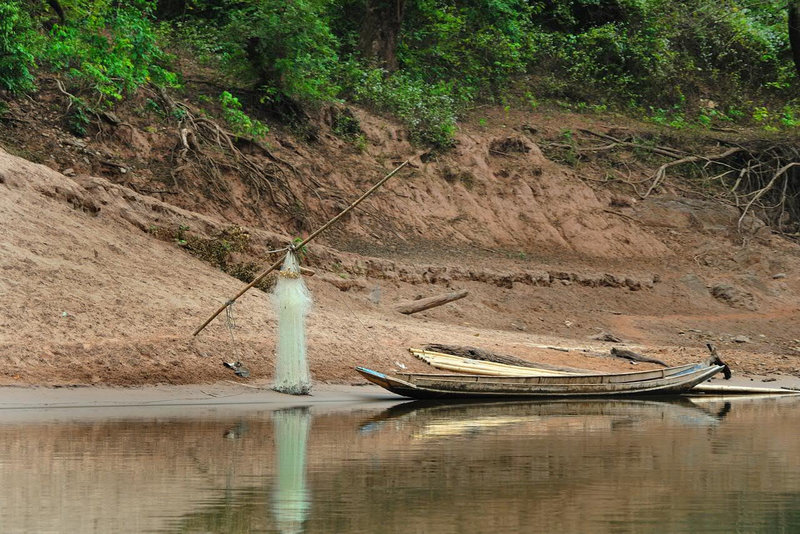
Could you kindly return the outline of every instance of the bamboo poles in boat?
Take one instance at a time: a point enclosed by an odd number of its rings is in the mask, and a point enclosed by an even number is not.
[[[472,374],[491,376],[559,376],[575,374],[569,372],[531,367],[525,367],[473,359],[427,350],[411,348],[410,352],[416,357],[434,367],[440,369]]]

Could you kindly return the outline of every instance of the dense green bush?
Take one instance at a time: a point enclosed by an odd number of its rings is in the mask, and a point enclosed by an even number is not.
[[[154,2],[146,0],[136,0],[118,8],[106,0],[75,0],[69,4],[69,16],[64,24],[56,24],[50,32],[43,53],[43,61],[48,68],[64,76],[86,93],[97,93],[101,99],[120,100],[124,94],[151,80],[158,84],[172,84],[176,82],[175,76],[164,67],[164,55],[157,43],[157,36],[152,15]]]
[[[656,105],[675,105],[705,97],[730,103],[777,95],[796,81],[789,56],[785,3],[774,0],[688,0],[684,2],[661,0],[565,0],[545,2],[539,15],[537,42],[529,70],[545,79],[544,88],[554,96]]]
[[[468,0],[456,3],[440,0],[419,0],[413,2],[405,19],[405,29],[398,53],[401,66],[413,75],[432,83],[450,83],[458,99],[469,100],[477,97],[492,98],[500,95],[512,76],[524,73],[531,51],[532,39],[532,17],[534,12],[529,3],[521,0]]]
[[[0,3],[0,85],[12,90],[33,90],[34,77],[33,73],[38,66],[44,67],[69,84],[75,92],[89,97],[94,101],[114,101],[148,81],[164,84],[175,84],[176,76],[165,69],[164,55],[157,43],[157,27],[151,13],[156,2],[148,0],[135,0],[120,6],[109,0],[61,0],[66,16],[64,20],[57,19],[43,7],[43,2],[32,2],[23,9],[20,3],[12,0]]]
[[[192,35],[192,47],[201,50],[207,59],[214,59],[239,79],[249,79],[260,86],[266,99],[288,98],[306,102],[324,101],[335,98],[339,91],[335,73],[337,68],[339,44],[329,25],[327,11],[334,0],[263,0],[244,2],[233,0],[214,1],[210,0],[198,0],[194,4],[193,14],[177,22],[186,35]],[[199,23],[203,28],[201,35],[195,35],[190,28]]]
[[[27,12],[21,8],[20,3],[12,0],[0,3],[0,87],[13,91],[21,91],[31,89],[33,85],[33,76],[32,72],[35,67],[34,54],[37,39],[37,35],[32,29],[30,18]]]
[[[455,131],[456,106],[451,94],[453,89],[444,83],[430,84],[414,78],[403,72],[399,72],[389,76],[381,69],[364,71],[363,77],[355,88],[355,100],[369,104],[375,108],[395,114],[407,124],[412,140],[419,143],[442,147],[451,145]]]
[[[364,11],[379,0],[148,0],[60,0],[67,17],[58,21],[44,0],[34,0],[24,7],[19,0],[0,1],[0,86],[17,91],[32,88],[35,61],[68,83],[72,92],[91,101],[113,103],[149,80],[158,84],[176,84],[162,51],[165,41],[195,51],[195,57],[227,69],[230,88],[259,88],[262,105],[296,110],[312,102],[352,99],[402,118],[416,142],[443,146],[451,144],[457,115],[476,101],[500,102],[517,90],[529,100],[546,97],[581,103],[586,107],[612,105],[646,110],[656,121],[677,125],[695,120],[705,125],[717,120],[747,120],[766,125],[796,126],[798,78],[791,63],[785,0],[418,0],[401,1],[402,23],[391,65],[395,72],[383,71],[358,54],[364,21],[381,24]],[[239,102],[228,99],[223,104],[232,127],[259,128],[259,123],[247,124]]]
[[[220,95],[219,100],[222,110],[223,116],[235,134],[248,136],[256,138],[263,138],[269,131],[268,127],[259,121],[251,118],[242,111],[242,105],[238,99],[227,91],[223,91]]]

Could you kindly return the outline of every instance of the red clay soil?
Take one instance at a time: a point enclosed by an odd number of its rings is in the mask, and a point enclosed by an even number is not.
[[[737,232],[738,211],[721,204],[662,191],[643,201],[626,192],[597,185],[582,170],[561,166],[544,157],[528,122],[539,120],[545,130],[558,120],[545,117],[498,115],[496,128],[463,126],[455,149],[403,172],[311,248],[310,264],[318,273],[306,279],[315,301],[308,328],[308,353],[313,376],[317,382],[361,383],[352,367],[363,365],[387,371],[395,369],[430,370],[410,356],[406,348],[431,343],[471,345],[540,362],[601,370],[627,370],[632,364],[607,356],[610,346],[624,346],[675,365],[706,357],[705,343],[713,342],[736,374],[800,376],[800,247],[750,218],[745,236]],[[101,138],[78,140],[53,129],[45,138],[22,132],[0,140],[0,213],[0,384],[95,385],[189,384],[238,379],[220,362],[240,359],[252,371],[251,383],[268,381],[273,372],[275,320],[268,294],[252,289],[236,305],[233,338],[222,315],[196,338],[190,334],[244,284],[187,253],[178,244],[153,237],[151,229],[184,226],[206,236],[236,223],[247,227],[262,251],[309,230],[332,215],[400,161],[417,154],[397,125],[356,110],[368,142],[364,152],[327,133],[314,145],[306,145],[285,133],[274,133],[269,146],[297,172],[296,193],[304,202],[305,218],[299,221],[266,202],[253,202],[242,183],[230,182],[231,204],[210,200],[186,186],[173,194],[153,193],[161,164],[168,166],[169,144],[135,122]],[[396,303],[462,288],[470,291],[467,298],[410,316],[395,312]],[[24,145],[53,153],[39,165],[17,156]],[[97,161],[110,155],[127,164],[126,175]],[[592,340],[602,330],[621,338],[621,344]],[[274,259],[263,255],[258,260],[266,266]]]

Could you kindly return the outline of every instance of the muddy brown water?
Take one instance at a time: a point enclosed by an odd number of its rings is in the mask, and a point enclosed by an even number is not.
[[[70,408],[0,411],[0,531],[6,533],[87,532],[306,533],[660,532],[800,532],[800,398],[773,399],[719,399],[504,402],[476,404],[380,403],[314,405],[273,408],[264,405],[139,407],[120,409]]]

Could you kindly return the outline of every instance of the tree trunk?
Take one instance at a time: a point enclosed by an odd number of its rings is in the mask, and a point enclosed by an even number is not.
[[[788,6],[788,31],[794,64],[799,74],[800,74],[800,0],[790,0]]]
[[[58,0],[48,0],[48,3],[53,10],[58,16],[62,25],[65,21],[65,13],[63,9]]]
[[[185,0],[158,0],[156,7],[156,17],[159,19],[170,19],[178,17],[184,14],[186,9],[186,4]]]
[[[359,39],[359,48],[363,57],[376,63],[391,72],[398,68],[396,49],[406,5],[406,0],[366,0],[365,15],[362,22]]]

